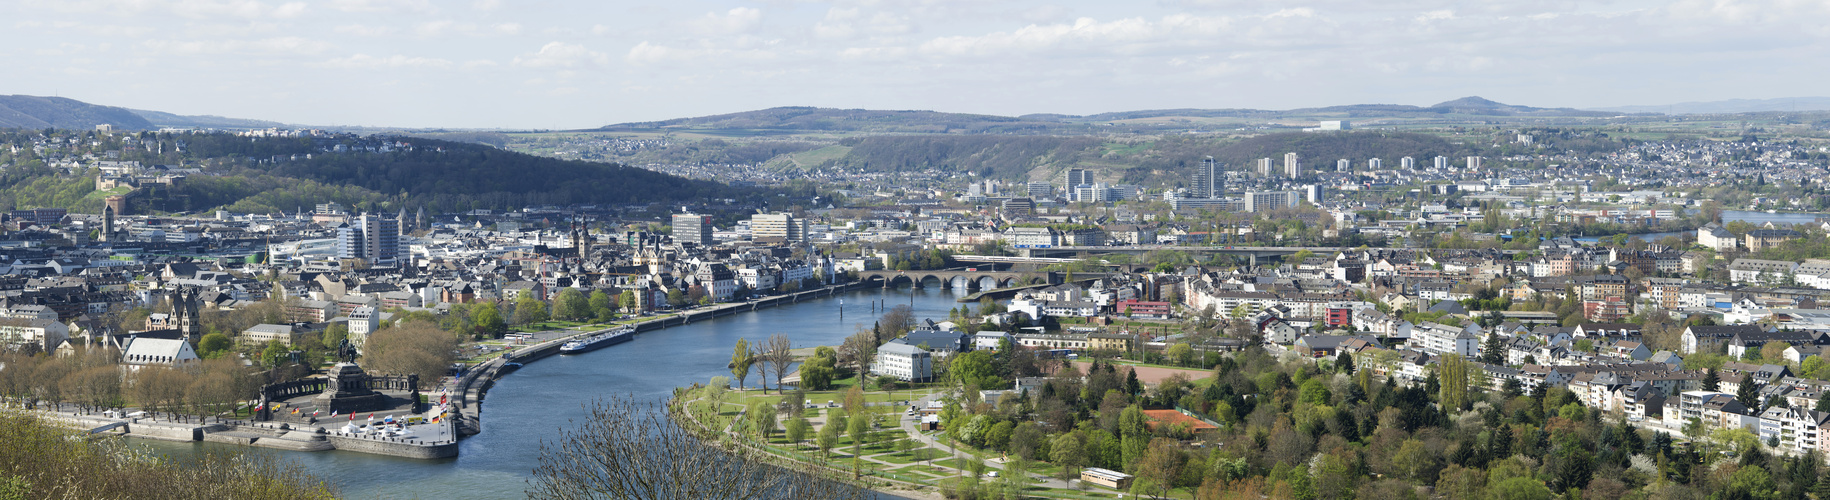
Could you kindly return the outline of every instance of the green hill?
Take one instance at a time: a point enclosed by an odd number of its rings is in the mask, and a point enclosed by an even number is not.
[[[116,107],[95,105],[67,98],[17,95],[0,96],[0,128],[18,128],[37,129],[52,128],[82,130],[92,130],[98,125],[106,124],[118,129],[129,130],[146,130],[156,128],[152,123],[128,109]]]
[[[168,146],[161,155],[148,147],[125,153],[122,158],[150,164],[204,165],[203,175],[189,175],[177,187],[148,187],[131,201],[134,212],[188,212],[224,208],[239,212],[288,212],[328,200],[366,209],[423,205],[429,210],[511,209],[540,204],[623,204],[749,197],[762,191],[678,177],[619,164],[562,160],[507,151],[483,145],[398,136],[311,138],[252,138],[226,134],[93,135],[100,144],[79,146],[98,149],[119,148],[118,141],[185,143],[183,154]],[[94,190],[94,171],[67,176],[30,157],[0,157],[0,163],[12,162],[18,165],[0,172],[0,207],[56,207],[87,211],[98,210],[101,196]],[[22,143],[38,132],[0,132],[0,145]],[[326,152],[341,146],[348,152]]]

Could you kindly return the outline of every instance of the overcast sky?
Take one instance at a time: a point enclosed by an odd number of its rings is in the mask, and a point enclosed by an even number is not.
[[[1516,105],[1580,107],[1822,95],[1830,78],[1830,3],[1823,0],[1567,1],[1318,0],[1302,2],[1252,0],[1000,1],[985,0],[567,1],[462,0],[0,0],[0,41],[6,44],[0,94],[58,95],[106,105],[309,124],[435,127],[577,128],[794,105],[987,113],[1088,113],[1163,108],[1289,108],[1362,103],[1430,104],[1473,94]]]

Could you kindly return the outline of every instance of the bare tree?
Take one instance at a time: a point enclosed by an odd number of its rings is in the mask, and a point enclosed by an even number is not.
[[[766,358],[768,363],[772,369],[778,392],[783,391],[782,381],[787,375],[793,361],[791,342],[785,334],[773,334],[765,341],[762,347],[762,357]]]
[[[871,330],[862,329],[857,333],[844,340],[838,351],[841,361],[853,366],[859,383],[863,383],[868,372],[868,368],[873,361],[878,345],[876,338]]]
[[[766,453],[735,445],[720,446],[712,435],[701,435],[675,424],[674,418],[690,418],[683,410],[651,401],[638,401],[632,396],[619,396],[586,405],[589,416],[541,447],[540,463],[530,481],[529,497],[543,499],[733,499],[818,498],[861,499],[870,497],[869,491],[820,473],[822,469],[803,464],[780,465],[764,461]]]
[[[880,331],[879,336],[876,340],[878,345],[900,336],[915,328],[917,321],[911,307],[906,305],[897,305],[893,307],[881,317],[878,323]]]
[[[457,339],[453,334],[439,329],[437,325],[426,321],[409,321],[399,326],[379,330],[371,334],[364,345],[361,363],[366,369],[381,373],[400,375],[418,374],[422,382],[438,380],[446,374],[454,360],[457,347]]]

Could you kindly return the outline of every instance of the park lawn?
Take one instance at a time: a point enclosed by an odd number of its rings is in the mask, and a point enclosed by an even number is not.
[[[933,465],[946,468],[964,470],[964,462],[957,458],[949,458],[947,459],[934,461]]]
[[[913,449],[908,452],[901,452],[887,453],[870,457],[885,462],[897,464],[909,464],[948,456],[935,448],[927,447]]]
[[[892,469],[888,471],[892,473],[926,479],[932,479],[942,477],[942,476],[923,471],[921,467],[904,467],[906,468]]]

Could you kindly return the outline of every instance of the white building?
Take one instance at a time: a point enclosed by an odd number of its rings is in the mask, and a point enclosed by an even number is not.
[[[349,332],[348,338],[351,345],[360,349],[366,342],[370,334],[379,329],[381,317],[378,311],[374,307],[364,306],[354,308],[350,314],[347,328]]]
[[[875,375],[892,377],[909,382],[929,382],[933,377],[931,353],[916,346],[909,345],[898,338],[879,347],[871,370]]]
[[[136,371],[142,367],[153,366],[176,367],[196,362],[200,359],[187,341],[175,339],[133,338],[129,340],[123,351],[122,361],[130,371]]]

